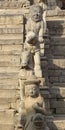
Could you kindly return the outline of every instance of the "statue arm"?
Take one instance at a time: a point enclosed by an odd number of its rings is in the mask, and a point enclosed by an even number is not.
[[[44,114],[44,110],[42,106],[39,105],[39,103],[35,103],[33,106],[34,109],[39,112],[43,114]]]
[[[39,41],[40,43],[44,41],[43,37],[44,33],[44,28],[43,21],[41,21],[41,23],[39,33]]]
[[[46,10],[43,14],[43,20],[41,21],[41,25],[39,33],[39,37],[43,38],[44,34],[45,34],[47,29],[46,18]]]
[[[31,26],[30,19],[28,19],[27,24],[26,32],[32,31],[31,30]]]

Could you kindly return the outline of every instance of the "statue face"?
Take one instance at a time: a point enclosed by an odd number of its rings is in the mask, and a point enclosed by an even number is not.
[[[31,6],[30,13],[31,18],[34,22],[38,22],[41,21],[42,17],[42,13],[43,11],[41,7],[36,5],[32,5],[34,6]]]
[[[33,97],[34,97],[38,96],[39,92],[39,89],[37,85],[27,85],[25,89],[27,89],[28,96]]]

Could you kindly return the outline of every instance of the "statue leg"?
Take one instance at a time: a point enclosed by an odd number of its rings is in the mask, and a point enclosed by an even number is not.
[[[21,55],[22,63],[21,64],[22,68],[26,68],[28,65],[28,64],[30,57],[30,51],[26,50],[25,49],[23,53],[22,51],[22,57]]]
[[[34,60],[34,66],[35,64],[34,68],[35,74],[37,77],[42,77],[42,75],[41,65],[40,58],[40,52],[38,50],[36,53],[35,51]]]

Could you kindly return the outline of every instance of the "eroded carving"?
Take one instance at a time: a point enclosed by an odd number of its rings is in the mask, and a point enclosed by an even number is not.
[[[47,127],[44,120],[44,114],[46,114],[45,105],[44,99],[42,97],[40,93],[39,86],[39,81],[36,79],[34,80],[30,79],[32,80],[28,80],[24,82],[25,86],[24,84],[24,97],[23,104],[21,101],[19,108],[19,120],[20,122],[19,127],[21,127],[26,130],[29,130],[34,128],[34,130],[39,129],[43,129],[44,127],[44,130],[47,130]]]
[[[34,69],[35,75],[38,77],[42,77],[41,65],[40,60],[40,52],[42,49],[44,55],[44,39],[43,37],[46,31],[46,23],[43,19],[43,10],[41,6],[37,5],[33,5],[32,7],[31,5],[30,12],[30,17],[27,22],[27,32],[26,39],[24,45],[24,50],[22,54],[22,68],[28,68],[29,66],[29,62],[31,58],[30,59],[31,55],[33,59],[32,58]]]

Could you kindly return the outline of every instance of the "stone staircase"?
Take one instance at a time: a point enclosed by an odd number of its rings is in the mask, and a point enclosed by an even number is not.
[[[23,36],[23,16],[21,15],[13,15],[13,12],[11,15],[5,14],[7,15],[0,15],[0,130],[5,130],[3,129],[10,130],[14,130],[15,128],[15,124],[14,126],[15,122],[15,112],[17,109],[17,104],[19,99],[17,98],[19,98],[18,87],[18,74],[20,67],[20,54],[22,50]]]
[[[50,125],[52,126],[51,129],[54,130],[65,130],[65,11],[61,11],[56,15],[53,14],[53,16],[50,15],[47,20],[48,26],[50,37],[49,53],[48,60],[48,76],[50,89],[49,89],[51,97],[50,102],[50,106],[52,113],[53,117],[54,115],[53,123]]]
[[[27,11],[15,10],[0,10],[0,130],[9,130],[15,130],[15,127],[16,113],[19,101],[19,92],[18,79],[18,75],[20,67],[20,54],[22,50],[24,35],[23,37],[24,28],[24,24],[23,11],[26,18],[28,17],[28,9]],[[60,11],[59,15],[51,15],[47,17],[47,20],[50,37],[50,43],[46,44],[45,52],[46,58],[41,58],[42,67],[43,71],[43,74],[46,78],[46,82],[49,87],[49,91],[45,90],[48,88],[43,88],[45,89],[44,92],[42,87],[41,89],[41,94],[44,96],[47,103],[47,109],[50,100],[50,106],[52,113],[52,117],[50,116],[47,117],[47,121],[50,128],[50,130],[65,130],[65,16],[63,13],[63,18]],[[50,92],[51,97],[49,97],[49,93]]]

